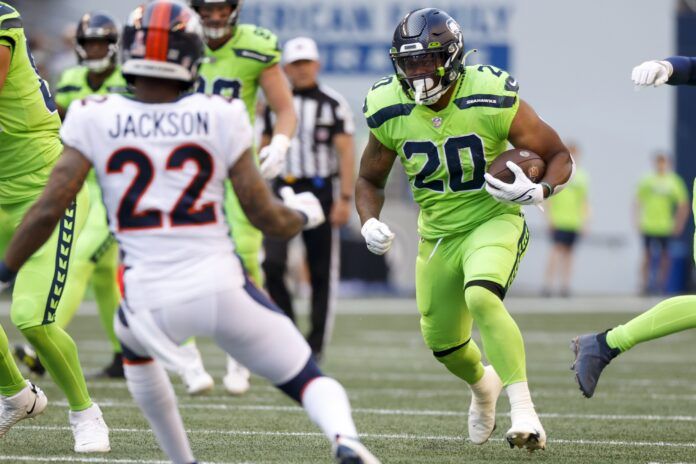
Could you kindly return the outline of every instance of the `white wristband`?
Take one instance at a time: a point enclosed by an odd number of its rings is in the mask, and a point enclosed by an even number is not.
[[[290,141],[289,137],[284,134],[279,133],[274,135],[271,140],[270,145],[272,145],[282,152],[282,153],[286,153],[290,145]]]

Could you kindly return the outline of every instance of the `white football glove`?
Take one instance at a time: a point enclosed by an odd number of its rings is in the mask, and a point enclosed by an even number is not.
[[[374,254],[381,255],[385,254],[390,249],[395,236],[395,235],[386,224],[381,222],[374,217],[367,220],[361,228],[361,233],[365,239],[368,250]]]
[[[653,85],[656,87],[665,84],[673,72],[673,66],[667,61],[663,61],[654,60],[650,61],[646,61],[633,68],[631,78],[635,86],[646,86]]]
[[[310,192],[304,192],[296,194],[291,187],[286,186],[280,189],[279,193],[284,203],[287,207],[295,210],[302,214],[306,219],[305,230],[314,228],[320,225],[325,221],[325,217],[322,206],[316,196]]]
[[[490,195],[500,202],[507,203],[525,205],[535,205],[544,201],[543,188],[541,184],[534,183],[528,178],[520,167],[512,161],[507,161],[506,166],[515,174],[515,179],[513,183],[509,184],[498,179],[488,173],[484,174],[486,182],[486,189]]]
[[[262,148],[259,153],[260,170],[264,178],[268,179],[272,179],[280,175],[285,166],[286,160],[286,155],[290,145],[290,140],[285,134],[275,134],[271,140],[270,144]]]

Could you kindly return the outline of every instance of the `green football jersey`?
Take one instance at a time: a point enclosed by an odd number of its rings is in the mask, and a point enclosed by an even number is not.
[[[266,29],[248,24],[240,24],[235,27],[234,32],[229,41],[215,51],[206,46],[206,59],[200,68],[199,73],[198,92],[210,94],[217,94],[233,98],[241,98],[245,103],[252,125],[254,125],[257,96],[260,74],[267,68],[280,62],[280,51],[277,37]]]
[[[118,66],[112,72],[97,90],[93,90],[89,85],[87,79],[89,69],[83,66],[76,66],[67,69],[61,75],[56,90],[55,102],[62,108],[67,109],[73,101],[82,99],[93,94],[128,94],[128,86]],[[90,192],[90,196],[93,200],[101,198],[101,192],[93,168],[87,178],[87,182]]]
[[[668,236],[672,234],[674,227],[675,211],[678,205],[688,201],[688,194],[684,181],[675,173],[671,172],[663,175],[655,174],[648,175],[641,180],[638,189],[638,199],[640,206],[640,229],[643,234],[657,236]]]
[[[128,94],[127,84],[118,67],[108,76],[101,86],[101,87],[94,91],[89,85],[87,79],[89,70],[83,66],[75,66],[64,71],[61,76],[57,85],[55,99],[56,103],[61,107],[67,109],[74,100],[82,99],[92,94],[108,94],[112,93],[121,94]]]
[[[12,7],[5,3],[0,2],[0,46],[8,47],[11,52],[11,61],[4,85],[0,91],[0,180],[9,179],[35,172],[53,164],[61,154],[62,148],[59,136],[60,120],[47,84],[38,74],[28,47],[26,38],[19,13]],[[20,200],[27,196],[28,192],[17,192],[12,198]],[[9,198],[1,198],[6,202]]]
[[[572,180],[561,192],[553,196],[548,200],[550,204],[549,215],[551,224],[555,229],[567,231],[579,231],[583,226],[585,222],[587,213],[587,205],[588,177],[586,171],[581,169],[577,169]]]
[[[520,214],[520,206],[500,203],[488,194],[484,187],[484,174],[492,161],[508,147],[507,139],[510,126],[519,106],[518,85],[508,73],[491,66],[468,66],[458,82],[447,107],[437,112],[424,105],[416,105],[405,93],[395,75],[385,77],[374,84],[367,96],[363,110],[372,134],[386,147],[396,152],[409,178],[414,199],[420,207],[418,228],[420,236],[430,239],[467,231],[495,216],[507,213]]]

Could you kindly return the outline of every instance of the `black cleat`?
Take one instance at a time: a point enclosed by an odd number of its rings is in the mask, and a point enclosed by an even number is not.
[[[620,354],[620,350],[610,348],[606,342],[606,332],[598,334],[592,333],[575,337],[571,343],[571,348],[575,355],[575,360],[571,368],[575,373],[575,377],[580,389],[585,397],[590,398],[593,396],[596,387],[600,376],[605,367],[611,362],[611,360]]]
[[[88,376],[91,379],[120,379],[125,378],[123,364],[123,359],[121,353],[115,353],[112,362],[108,365],[104,367],[101,371],[92,374]]]
[[[31,346],[27,344],[18,344],[14,346],[14,354],[16,358],[30,370],[30,371],[38,376],[43,376],[46,371],[37,354]]]

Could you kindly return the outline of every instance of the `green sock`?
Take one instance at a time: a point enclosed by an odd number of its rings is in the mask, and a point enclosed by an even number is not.
[[[606,340],[610,348],[617,348],[623,353],[637,344],[696,327],[696,295],[674,297],[663,301],[652,308],[636,317],[625,324],[617,326],[608,332]]]
[[[506,309],[500,298],[490,291],[482,287],[474,285],[469,287],[465,291],[466,304],[480,332],[484,350],[487,358],[494,367],[503,382],[504,387],[519,382],[527,381],[526,372],[526,362],[523,338],[517,325]]]
[[[66,395],[71,410],[76,411],[84,410],[91,406],[92,402],[88,393],[84,376],[79,361],[76,345],[70,336],[56,324],[47,324],[29,328],[22,331],[37,353],[42,363],[51,376],[53,380]]]
[[[443,364],[449,371],[469,384],[473,384],[480,380],[484,373],[483,365],[481,361],[481,352],[472,338],[464,346],[451,353],[444,356],[436,356],[436,359]]]
[[[9,349],[9,341],[1,325],[0,328],[0,395],[5,396],[12,396],[18,393],[27,386],[27,385],[12,356]]]
[[[122,353],[121,345],[115,333],[114,326],[114,318],[119,306],[121,297],[116,278],[116,269],[101,269],[98,267],[95,271],[92,277],[92,283],[98,308],[100,320],[110,342],[114,353]],[[118,251],[116,247],[113,248]]]

